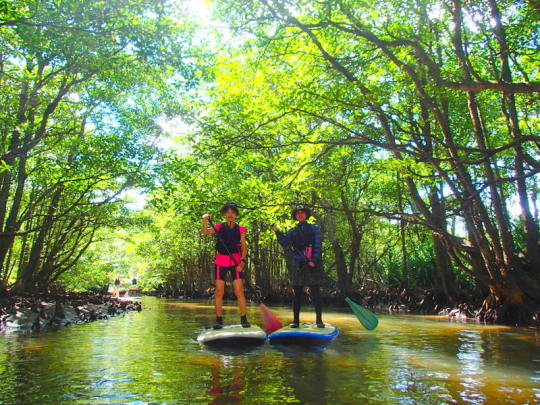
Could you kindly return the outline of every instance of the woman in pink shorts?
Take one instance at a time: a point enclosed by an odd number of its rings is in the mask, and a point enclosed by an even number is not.
[[[234,291],[237,298],[240,314],[240,322],[243,327],[250,327],[246,313],[247,312],[243,281],[244,277],[243,271],[245,266],[245,260],[247,253],[246,233],[247,229],[235,223],[236,218],[239,214],[238,207],[233,203],[228,202],[219,210],[226,220],[223,223],[209,226],[210,214],[205,214],[202,218],[202,232],[204,235],[213,234],[216,238],[215,276],[215,304],[216,322],[213,329],[221,329],[223,326],[223,299],[225,284],[225,279],[228,273],[232,280]]]

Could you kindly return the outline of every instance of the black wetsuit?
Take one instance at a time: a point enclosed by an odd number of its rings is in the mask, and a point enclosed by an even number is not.
[[[276,232],[279,243],[286,248],[292,248],[293,253],[293,257],[291,273],[294,295],[293,300],[293,323],[298,325],[303,291],[303,286],[309,286],[316,315],[316,322],[322,325],[322,303],[320,291],[320,284],[322,280],[322,267],[320,263],[320,257],[322,240],[320,229],[316,226],[303,221],[297,224],[293,229],[284,234],[281,232]],[[308,266],[308,262],[316,263],[315,267]]]

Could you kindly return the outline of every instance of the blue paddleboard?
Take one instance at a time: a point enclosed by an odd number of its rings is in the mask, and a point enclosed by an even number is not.
[[[318,328],[315,323],[303,323],[297,328],[292,328],[289,326],[282,328],[268,335],[269,342],[272,344],[284,344],[307,345],[322,345],[329,344],[339,333],[339,329],[325,322],[325,328]]]

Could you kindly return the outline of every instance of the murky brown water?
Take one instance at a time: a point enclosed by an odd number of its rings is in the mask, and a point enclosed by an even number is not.
[[[325,313],[325,321],[341,328],[341,335],[326,349],[295,349],[266,345],[250,351],[213,351],[199,346],[195,339],[198,331],[213,322],[213,310],[211,302],[184,302],[144,297],[145,311],[105,321],[67,327],[59,331],[29,336],[0,336],[0,404],[283,404],[287,403],[318,404],[540,404],[540,334],[532,330],[482,325],[449,323],[438,318],[395,316],[381,316],[379,327],[374,331],[365,331],[352,314],[345,312]],[[285,308],[272,308],[283,321],[289,321],[290,311]],[[251,321],[261,323],[258,306],[250,308]],[[227,309],[230,316],[225,320],[237,321],[237,310],[232,307]],[[305,321],[311,320],[313,314],[305,314]]]

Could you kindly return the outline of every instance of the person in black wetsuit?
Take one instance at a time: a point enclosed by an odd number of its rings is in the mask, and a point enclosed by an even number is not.
[[[325,326],[322,320],[322,306],[320,290],[320,284],[322,280],[322,267],[320,263],[321,256],[322,238],[321,231],[317,225],[307,223],[307,219],[311,216],[311,210],[306,207],[298,207],[292,213],[292,218],[298,221],[297,225],[292,229],[285,233],[281,232],[276,225],[272,226],[272,230],[276,233],[278,241],[284,248],[291,248],[293,252],[293,267],[291,270],[291,275],[294,295],[293,300],[293,321],[289,326],[296,329],[299,325],[299,316],[301,305],[302,294],[304,286],[309,286],[316,314],[316,325],[321,328]]]

